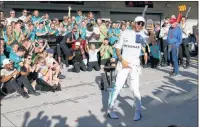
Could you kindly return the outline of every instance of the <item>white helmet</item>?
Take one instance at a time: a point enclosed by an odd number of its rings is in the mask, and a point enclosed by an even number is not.
[[[145,22],[145,21],[144,17],[140,16],[137,16],[134,21],[135,22],[139,22],[140,21]]]

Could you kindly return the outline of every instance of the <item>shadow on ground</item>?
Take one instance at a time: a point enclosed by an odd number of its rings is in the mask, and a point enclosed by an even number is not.
[[[196,86],[197,79],[197,75],[190,72],[184,71],[180,74],[183,76],[191,78],[191,80],[178,78],[164,77],[166,80],[158,82],[163,85],[157,88],[152,91],[150,95],[144,96],[142,98],[143,111],[142,112],[143,117],[141,121],[135,122],[133,121],[134,109],[134,105],[130,105],[127,101],[133,101],[133,96],[132,98],[127,96],[123,97],[119,95],[117,99],[118,105],[117,109],[114,111],[119,115],[120,119],[116,120],[113,120],[107,117],[106,113],[108,98],[108,91],[101,91],[103,107],[100,110],[105,120],[103,122],[98,119],[99,114],[96,114],[90,110],[88,112],[88,116],[79,117],[77,120],[78,125],[76,126],[79,127],[124,127],[122,126],[131,127],[166,127],[170,125],[177,125],[177,127],[197,127],[197,106],[198,108],[197,101],[198,101],[197,94],[197,84]],[[71,117],[69,115],[63,116],[55,116],[49,119],[48,116],[41,116],[45,112],[40,111],[35,119],[30,120],[30,113],[26,112],[24,117],[24,121],[22,125],[24,127],[67,127],[67,117]],[[53,118],[59,121],[54,125],[52,125]],[[98,76],[96,79],[98,86],[100,78]],[[158,69],[165,72],[169,73],[167,70]]]

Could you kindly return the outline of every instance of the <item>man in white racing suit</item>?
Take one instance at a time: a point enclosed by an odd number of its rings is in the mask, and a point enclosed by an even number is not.
[[[135,97],[136,109],[134,117],[134,121],[137,121],[141,119],[141,97],[139,89],[139,76],[141,73],[140,60],[139,58],[141,51],[142,46],[144,45],[146,41],[144,39],[141,35],[140,32],[142,30],[145,23],[145,19],[141,16],[139,16],[135,18],[135,30],[128,31],[124,31],[121,35],[120,39],[116,45],[116,49],[117,55],[119,59],[116,70],[117,72],[116,81],[114,87],[110,93],[109,97],[109,101],[108,106],[109,104],[108,112],[107,112],[110,118],[114,119],[118,119],[119,117],[114,113],[113,108],[115,101],[127,78],[128,78],[129,83],[128,84],[130,88],[134,94]]]

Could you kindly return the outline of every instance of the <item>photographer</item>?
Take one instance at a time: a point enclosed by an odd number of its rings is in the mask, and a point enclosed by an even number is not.
[[[189,48],[189,38],[188,38],[190,34],[190,32],[187,27],[186,21],[186,17],[184,17],[186,16],[182,17],[181,21],[180,26],[182,30],[182,45],[181,43],[179,49],[179,53],[180,65],[182,65],[186,70],[189,66],[190,60],[190,54],[188,46]],[[183,55],[185,52],[186,58],[186,64],[184,65],[183,59]]]
[[[167,37],[170,25],[169,26],[169,21],[170,20],[166,19],[165,18],[164,23],[160,31],[160,33],[159,37],[163,39],[163,43],[162,41],[163,45],[164,58],[164,62],[165,61],[163,66],[167,66],[168,64],[168,44]]]

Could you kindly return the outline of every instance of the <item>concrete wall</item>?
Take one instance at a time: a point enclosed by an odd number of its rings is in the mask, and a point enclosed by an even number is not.
[[[112,1],[108,2],[100,1],[86,1],[85,0],[84,5],[71,5],[73,10],[72,14],[75,14],[77,9],[81,9],[84,11],[95,11],[96,17],[110,18],[111,17],[111,13],[113,12],[117,13],[118,12],[140,13],[142,13],[143,9],[144,8],[139,8],[125,7],[125,2],[123,1],[118,1],[116,2]],[[189,1],[177,1],[179,2],[170,1],[168,2],[169,6],[165,6],[166,2],[160,2],[156,1],[152,3],[154,3],[154,7],[152,8],[148,8],[147,13],[156,14],[161,14],[161,18],[172,15],[173,14],[177,15],[178,13],[178,6],[184,4],[188,7],[192,7],[192,8],[189,14],[189,18],[192,19],[198,19],[198,3],[197,1],[193,2]],[[68,7],[69,5],[47,3],[31,2],[24,2],[12,1],[14,2],[8,1],[10,2],[4,2],[4,8],[5,12],[9,14],[9,10],[12,8],[23,9],[23,8],[32,9],[42,9],[55,10],[59,10],[63,13],[62,14],[59,12],[60,14],[51,12],[53,13],[51,14],[50,12],[51,17],[55,17],[55,16],[61,19],[64,14],[66,15],[67,13]],[[119,19],[121,20],[119,16],[118,17],[118,21]]]

